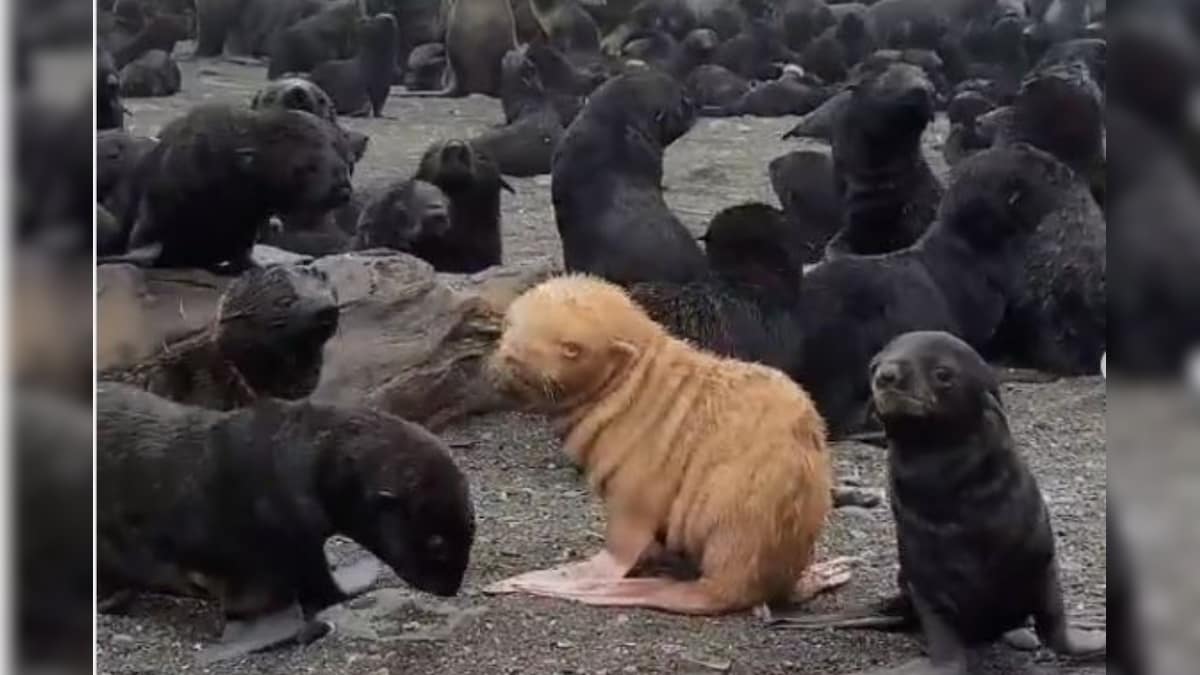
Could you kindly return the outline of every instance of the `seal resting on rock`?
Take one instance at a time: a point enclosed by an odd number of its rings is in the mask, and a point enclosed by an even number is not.
[[[886,673],[967,674],[967,649],[996,641],[1010,631],[1021,629],[1032,615],[1040,640],[1060,655],[1104,658],[1104,632],[1087,633],[1068,626],[1049,512],[1033,474],[1022,460],[1009,429],[996,375],[978,353],[960,339],[943,332],[912,332],[897,337],[872,360],[870,374],[874,405],[888,435],[890,495],[898,539],[900,596],[885,603],[895,617],[917,619],[925,638],[928,657]],[[813,617],[800,617],[792,625],[811,626],[831,622]]]
[[[314,392],[321,375],[324,347],[337,329],[340,312],[334,287],[323,272],[313,267],[252,268],[233,281],[220,298],[212,326],[166,346],[162,352],[132,367],[101,372],[98,378],[135,385],[173,401],[226,411],[247,405],[263,396],[286,399],[299,399]]]
[[[159,144],[147,155],[138,171],[146,178],[141,193],[141,212],[129,238],[130,253],[123,257],[104,259],[100,262],[128,262],[167,267],[197,267],[215,269],[225,262],[233,272],[253,265],[250,255],[258,233],[273,213],[333,209],[347,202],[351,195],[350,172],[354,160],[348,138],[329,122],[302,111],[268,109],[255,111],[225,104],[203,104],[167,125],[161,132]]]
[[[778,370],[715,356],[670,336],[614,284],[586,275],[571,275],[546,281],[518,297],[506,312],[504,331],[489,367],[500,387],[552,417],[563,431],[565,453],[586,471],[590,485],[605,501],[608,522],[605,550],[586,562],[519,576],[491,586],[489,592],[523,592],[605,606],[636,606],[688,614],[719,614],[747,609],[763,603],[806,598],[849,579],[847,561],[814,562],[814,549],[831,507],[831,471],[823,422],[805,393]],[[686,580],[630,572],[658,567],[669,560],[696,573]]]
[[[316,612],[351,597],[330,572],[323,548],[326,538],[339,533],[361,544],[415,588],[444,596],[456,595],[461,585],[474,536],[474,519],[466,479],[452,461],[443,442],[415,424],[374,410],[264,399],[247,408],[224,413],[177,404],[125,384],[103,383],[97,387],[97,568],[101,597],[120,592],[162,592],[219,599],[226,619],[221,658],[268,647],[305,635]]]
[[[567,270],[594,274],[616,282],[661,281],[684,282],[701,277],[706,269],[704,257],[694,238],[667,206],[662,195],[663,156],[666,147],[685,134],[695,122],[695,113],[680,84],[668,75],[649,70],[619,76],[598,88],[563,136],[553,160],[552,200]]]

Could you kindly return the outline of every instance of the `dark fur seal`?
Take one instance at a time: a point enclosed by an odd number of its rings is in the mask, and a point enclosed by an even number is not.
[[[261,397],[299,399],[314,392],[321,374],[324,346],[337,329],[340,314],[336,293],[325,274],[315,268],[278,266],[252,269],[235,279],[221,296],[212,326],[166,346],[162,352],[134,366],[100,373],[99,379],[127,383],[180,403],[221,410],[246,406]]]
[[[798,66],[786,65],[777,79],[751,86],[741,97],[729,105],[718,107],[708,107],[700,109],[702,115],[718,117],[740,115],[750,115],[762,117],[778,117],[788,115],[802,115],[813,111],[828,99],[830,94],[825,86],[809,77]]]
[[[369,138],[366,134],[341,127],[334,102],[324,90],[308,79],[296,77],[270,81],[257,91],[251,102],[251,108],[257,110],[275,109],[280,110],[296,110],[308,112],[318,117],[329,121],[340,128],[349,144],[355,162],[360,161],[365,154],[369,143]]]
[[[439,271],[465,273],[477,272],[502,262],[500,195],[502,189],[513,192],[499,172],[494,159],[480,149],[460,140],[450,140],[432,144],[424,154],[414,178],[437,185],[450,201],[450,228],[442,237],[423,239],[419,246],[414,246],[413,253],[430,263]]]
[[[704,64],[693,69],[684,82],[689,99],[701,110],[712,108],[723,110],[735,106],[751,89],[751,82],[721,66],[712,64]]]
[[[495,97],[499,95],[501,86],[501,63],[504,55],[516,46],[515,21],[509,0],[442,0],[445,31],[444,41],[448,63],[444,89],[434,92],[406,92],[401,96],[462,96],[477,93]]]
[[[834,435],[849,434],[863,427],[869,392],[866,376],[868,360],[896,335],[915,330],[943,330],[956,335],[980,348],[994,337],[1016,292],[1017,277],[1021,276],[1024,250],[1042,220],[1061,204],[1061,186],[1074,177],[1071,171],[1051,156],[1027,145],[986,150],[960,164],[933,225],[912,248],[879,256],[847,256],[820,263],[805,274],[800,307],[806,317],[821,317],[807,322],[800,345],[804,355],[796,379],[810,392]]]
[[[227,51],[231,54],[242,56],[260,56],[266,54],[274,37],[281,31],[304,18],[320,11],[328,5],[328,0],[195,0],[197,44],[196,55],[200,57],[216,57]]]
[[[179,92],[182,86],[182,72],[173,57],[167,52],[160,50],[151,50],[123,67],[120,73],[120,90],[123,98],[143,98],[171,96]]]
[[[1044,219],[1024,252],[1022,282],[999,334],[985,352],[989,357],[1011,360],[1020,365],[1062,374],[1095,374],[1107,340],[1107,223],[1093,193],[1102,190],[1106,176],[1104,153],[1104,113],[1102,99],[1085,65],[1076,62],[1032,74],[1026,82],[995,142],[1000,145],[1023,141],[1047,150],[1076,171],[1073,179],[1056,186],[1063,196],[1058,207]]]
[[[667,282],[642,282],[627,287],[629,295],[671,333],[709,351],[746,361],[761,363],[787,372],[795,370],[797,353],[792,337],[801,331],[799,295],[803,275],[802,264],[788,248],[787,226],[778,210],[765,204],[751,203],[728,208],[715,215],[704,236],[709,271],[705,278],[682,284]]]
[[[353,59],[328,61],[315,67],[309,76],[312,81],[328,93],[334,102],[339,114],[361,116],[370,115],[380,117],[394,78],[398,32],[395,19],[391,14],[383,13],[370,18],[363,24],[360,51]]]
[[[703,276],[706,266],[698,245],[662,198],[662,166],[664,149],[687,132],[694,123],[695,114],[680,85],[666,74],[648,71],[621,75],[597,89],[562,139],[553,161],[552,197],[567,270],[593,273],[616,282],[659,281],[686,282]]]
[[[576,0],[527,0],[533,14],[549,42],[556,49],[567,54],[578,52],[591,53],[599,53],[600,38],[599,29],[595,21]]]
[[[792,152],[772,160],[769,165],[769,173],[772,186],[783,208],[784,215],[788,223],[788,235],[794,243],[801,261],[806,264],[815,263],[823,258],[826,245],[841,227],[840,201],[835,191],[832,152],[828,147],[816,147]]]
[[[383,248],[414,253],[445,239],[451,228],[449,200],[437,186],[421,180],[408,180],[387,187],[370,198],[363,207],[356,224],[356,231],[350,247],[355,250]]]
[[[536,66],[527,56],[525,48],[517,48],[504,56],[501,97],[507,122],[504,126],[487,130],[470,141],[471,146],[478,148],[493,158],[500,172],[506,175],[525,177],[550,173],[553,154],[564,132],[563,123],[542,82]]]
[[[118,128],[96,132],[95,140],[96,160],[96,200],[104,206],[119,223],[119,246],[100,249],[100,255],[118,254],[124,251],[129,232],[136,217],[138,190],[138,167],[144,158],[158,144],[154,139],[136,136]]]
[[[96,130],[123,128],[125,111],[120,95],[120,79],[110,53],[102,49],[98,49],[96,57],[96,80],[95,84],[96,98]]]
[[[439,89],[442,83],[447,65],[445,47],[443,43],[422,43],[413,48],[408,55],[405,68],[403,84],[407,91],[427,91]]]
[[[474,536],[474,519],[466,479],[450,459],[444,443],[415,424],[372,410],[264,399],[243,410],[220,412],[185,406],[126,385],[103,383],[97,387],[97,536],[98,580],[101,598],[120,592],[152,591],[213,598],[220,602],[226,621],[224,651],[229,655],[265,648],[297,637],[317,612],[350,597],[331,574],[322,546],[334,534],[347,535],[392,567],[401,578],[417,588],[444,596],[456,594],[462,582]]]
[[[889,491],[897,532],[900,596],[886,604],[898,618],[916,618],[925,637],[928,656],[886,673],[967,674],[967,649],[999,640],[1005,633],[1023,627],[1032,615],[1039,638],[1058,654],[1103,659],[1106,639],[1103,632],[1087,633],[1068,626],[1049,512],[1034,476],[1020,456],[1010,433],[995,373],[967,343],[945,332],[912,332],[897,337],[872,360],[870,375],[874,406],[886,430],[889,446]]]
[[[268,79],[275,79],[288,74],[309,73],[320,64],[327,61],[350,58],[354,55],[359,39],[359,25],[362,15],[358,0],[339,0],[324,5],[321,11],[296,22],[278,33],[271,43],[268,70]]]
[[[249,257],[255,238],[271,214],[292,212],[306,208],[333,208],[349,201],[352,154],[344,135],[332,124],[305,112],[290,110],[246,110],[224,104],[204,104],[163,128],[158,145],[143,161],[144,181],[140,215],[130,237],[130,254],[123,260],[167,267],[215,267],[228,262],[234,271],[253,264]]]
[[[933,87],[920,67],[904,63],[892,63],[878,70],[867,70],[855,84],[844,115],[836,121],[833,146],[836,182],[842,201],[844,228],[828,245],[827,255],[884,253],[901,249],[915,242],[934,219],[943,191],[922,153],[921,138],[934,113]]]
[[[114,49],[113,54],[114,62],[118,69],[124,69],[126,65],[138,60],[148,53],[155,50],[164,52],[168,55],[172,54],[177,43],[189,38],[188,23],[186,17],[177,15],[159,14],[148,21],[131,40]]]

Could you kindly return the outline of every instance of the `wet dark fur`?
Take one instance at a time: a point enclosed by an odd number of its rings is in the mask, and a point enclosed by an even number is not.
[[[219,599],[227,619],[249,618],[299,602],[307,617],[347,598],[330,574],[323,550],[325,540],[336,533],[350,537],[391,566],[402,579],[419,589],[448,596],[459,591],[473,539],[474,519],[466,479],[453,463],[443,442],[416,425],[377,411],[264,398],[250,407],[225,413],[176,404],[125,384],[104,383],[98,387],[97,468],[99,479],[97,530],[98,579],[101,598],[119,590],[161,592]]]
[[[350,207],[346,205],[333,210],[321,207],[301,209],[278,214],[281,227],[267,227],[261,233],[261,242],[292,252],[317,256],[333,254],[345,251],[353,231],[340,227],[334,217]],[[336,125],[349,144],[354,164],[361,160],[367,149],[369,138],[363,133],[341,127],[332,100],[319,86],[304,78],[296,77],[270,81],[256,93],[251,104],[252,109],[302,110],[327,120]]]
[[[225,411],[247,405],[261,397],[299,399],[314,392],[321,374],[324,346],[338,328],[339,310],[336,294],[324,273],[312,267],[279,267],[251,269],[233,281],[222,295],[212,326],[165,346],[161,352],[132,366],[99,373],[99,379],[134,385],[175,402]]]
[[[728,106],[703,108],[701,113],[707,116],[720,116],[751,115],[763,117],[776,117],[788,115],[804,115],[816,109],[829,98],[830,94],[827,88],[809,78],[790,69],[785,69],[778,78],[753,86],[738,99]]]
[[[137,217],[138,179],[137,168],[146,155],[154,148],[157,142],[152,139],[134,136],[122,130],[113,129],[96,133],[96,198],[108,211],[115,221],[116,229],[112,237],[98,240],[97,255],[114,255],[124,252],[130,231]]]
[[[970,346],[946,332],[916,332],[897,337],[870,364],[874,403],[889,439],[889,491],[897,534],[900,593],[915,610],[928,640],[937,645],[931,655],[944,672],[965,673],[966,649],[994,642],[1008,631],[1024,626],[1032,615],[1042,640],[1061,652],[1067,628],[1050,515],[1035,478],[1023,460],[1010,433],[996,375]]]
[[[563,124],[556,108],[545,90],[536,66],[526,55],[524,48],[519,48],[504,55],[501,97],[507,123],[501,127],[490,129],[470,141],[473,146],[481,149],[494,158],[501,173],[514,176],[525,177],[549,173],[554,152],[564,132]]]
[[[344,136],[330,123],[305,112],[289,110],[247,110],[223,104],[205,104],[167,125],[161,132],[159,145],[146,157],[138,171],[142,178],[141,212],[130,239],[130,249],[162,245],[153,263],[166,267],[214,267],[228,261],[235,270],[250,264],[249,256],[256,236],[271,214],[308,209],[330,209],[346,202],[350,196],[351,150]]]
[[[178,93],[182,86],[182,73],[177,63],[169,53],[159,50],[151,50],[123,67],[120,74],[121,84],[121,95],[126,98],[166,97]]]
[[[270,47],[268,78],[275,79],[288,74],[307,73],[323,62],[353,57],[359,41],[358,26],[361,16],[357,0],[340,0],[325,5],[322,11],[307,17],[279,32]]]
[[[1076,171],[1072,179],[1058,187],[1063,196],[1060,207],[1044,219],[1024,254],[1022,283],[996,340],[986,351],[989,357],[1007,359],[1026,366],[1064,374],[1095,374],[1107,340],[1107,222],[1093,194],[1106,174],[1103,147],[1104,110],[1100,95],[1084,64],[1074,63],[1034,73],[1027,80],[995,142],[999,145],[1023,141],[1051,153]]]
[[[471,273],[502,263],[500,190],[510,188],[501,176],[494,159],[480,149],[460,140],[451,140],[433,144],[424,153],[415,178],[434,184],[441,189],[450,200],[450,229],[443,237],[427,240],[412,250],[414,254],[429,262],[439,271]]]
[[[390,92],[395,69],[395,54],[398,42],[398,34],[395,19],[389,14],[379,14],[367,20],[362,30],[361,46],[358,55],[353,59],[328,61],[315,67],[310,75],[310,79],[328,93],[334,102],[338,113],[344,115],[363,115],[368,112],[375,117],[379,117]]]
[[[662,198],[662,164],[664,149],[690,129],[696,116],[680,85],[667,75],[648,71],[623,75],[598,88],[565,134],[554,157],[552,191],[557,227],[562,240],[566,270],[592,273],[620,283],[643,281],[685,282],[702,277],[707,266],[698,245]]]
[[[444,193],[434,185],[423,181],[407,180],[387,187],[369,199],[359,215],[350,248],[357,250],[384,248],[413,253],[427,248],[447,236],[450,228],[450,204]]]
[[[663,325],[674,335],[705,349],[741,360],[762,363],[788,372],[795,371],[797,352],[793,341],[802,328],[798,304],[803,266],[786,247],[786,225],[777,209],[764,204],[745,204],[726,209],[715,216],[704,237],[709,270],[703,279],[683,284],[665,282],[637,283],[628,287],[629,294],[656,321]]]
[[[96,98],[96,130],[123,128],[125,111],[120,98],[120,79],[110,54],[106,50],[98,49],[96,57],[96,80],[95,84]]]
[[[944,191],[921,153],[921,137],[933,114],[933,88],[921,69],[910,64],[894,63],[864,73],[854,89],[844,115],[836,121],[833,146],[837,187],[842,197],[844,228],[830,243],[827,252],[831,256],[849,253],[875,254],[898,250],[912,244],[932,221]]]
[[[724,109],[734,107],[750,91],[751,85],[749,81],[721,66],[710,64],[705,64],[693,69],[686,79],[685,84],[688,96],[699,109],[703,110],[709,108]]]
[[[824,257],[825,247],[841,227],[840,201],[835,191],[832,152],[828,147],[795,151],[772,160],[768,168],[772,186],[781,204],[788,223],[788,236],[793,241],[801,261],[806,264],[818,262]]]
[[[800,307],[805,317],[821,317],[807,321],[802,343],[803,365],[796,379],[809,391],[834,434],[843,435],[862,428],[869,391],[865,368],[871,357],[896,335],[915,330],[943,330],[959,336],[974,346],[982,346],[993,338],[1016,291],[1025,248],[1041,220],[1059,205],[1062,184],[1071,179],[1071,171],[1048,154],[1024,145],[982,152],[959,165],[936,221],[912,248],[879,256],[846,256],[819,264],[805,275]]]

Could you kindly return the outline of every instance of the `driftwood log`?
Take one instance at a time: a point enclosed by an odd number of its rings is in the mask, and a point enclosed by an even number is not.
[[[366,251],[327,257],[301,264],[323,273],[335,289],[340,310],[337,331],[325,346],[322,374],[312,397],[316,400],[375,407],[437,430],[468,415],[502,409],[504,404],[491,388],[480,370],[499,336],[503,311],[516,295],[553,273],[546,268],[495,268],[471,277],[438,276],[427,263],[403,253]],[[144,366],[214,324],[219,301],[232,279],[197,270],[146,270],[124,265],[102,265],[98,271],[97,367],[113,379]]]

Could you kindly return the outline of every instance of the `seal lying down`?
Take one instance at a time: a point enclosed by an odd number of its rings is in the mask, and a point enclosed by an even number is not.
[[[474,536],[474,518],[466,479],[452,461],[441,441],[415,424],[372,410],[264,399],[247,408],[222,412],[180,405],[128,385],[101,383],[97,390],[97,562],[100,611],[114,611],[140,591],[216,599],[226,622],[221,642],[200,652],[203,663],[230,658],[295,641],[310,641],[325,635],[330,627],[314,618],[320,611],[367,589],[374,581],[373,563],[331,572],[322,546],[334,533],[349,537],[387,564],[414,588],[446,597],[458,593]]]

